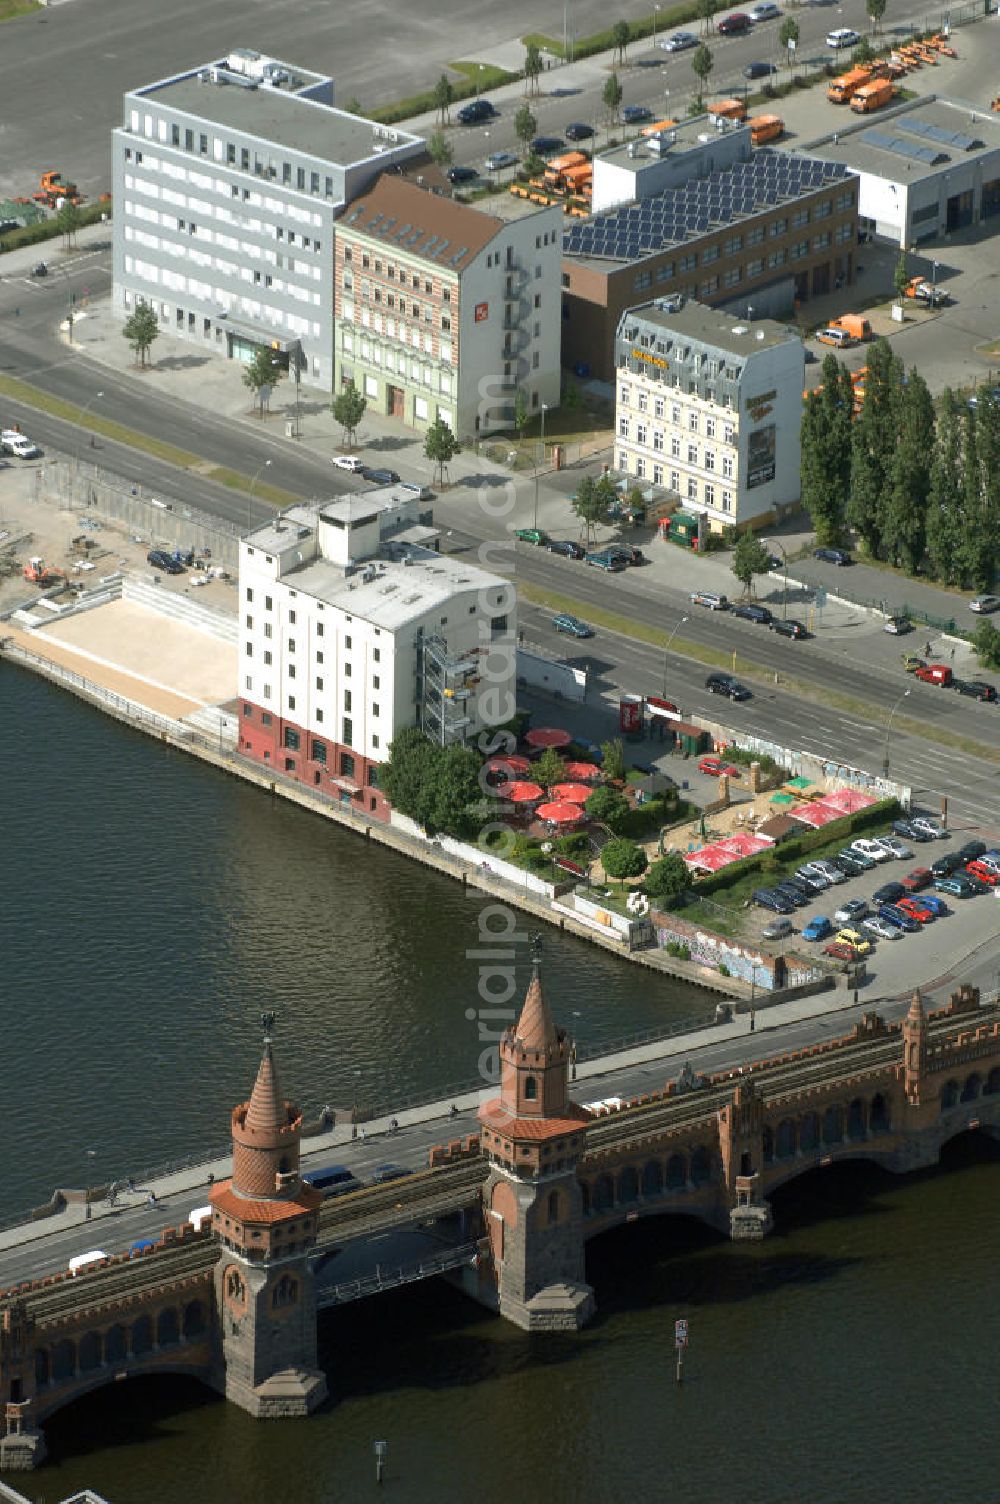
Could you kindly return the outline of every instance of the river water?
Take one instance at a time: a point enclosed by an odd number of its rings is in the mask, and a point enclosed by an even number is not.
[[[405,1504],[607,1501],[632,1496],[710,1504],[730,1495],[765,1504],[997,1501],[995,1255],[1000,1217],[1000,1151],[973,1138],[951,1146],[942,1169],[899,1181],[867,1166],[839,1167],[793,1182],[775,1201],[776,1234],[759,1247],[734,1246],[682,1218],[653,1219],[598,1239],[587,1251],[600,1314],[580,1336],[529,1338],[437,1283],[324,1315],[319,1341],[333,1401],[308,1422],[259,1425],[187,1380],[148,1380],[99,1392],[46,1424],[52,1460],[25,1488],[41,1504],[89,1483],[115,1504],[168,1504],[194,1491],[223,1504],[321,1504],[375,1497],[373,1441],[389,1442],[385,1495]],[[0,1218],[42,1198],[54,1186],[123,1173],[225,1141],[230,1105],[245,1094],[258,1060],[260,1010],[274,1007],[283,1082],[307,1107],[433,1091],[473,1075],[478,1044],[465,1010],[477,1007],[478,908],[456,885],[160,747],[30,676],[0,664],[2,826],[0,830],[4,1061]],[[546,975],[556,1014],[586,1043],[711,1010],[711,1001],[547,930]],[[681,1386],[674,1381],[673,1321],[687,1316],[692,1336]]]

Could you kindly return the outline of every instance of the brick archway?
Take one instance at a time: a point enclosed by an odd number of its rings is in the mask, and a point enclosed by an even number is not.
[[[80,1373],[89,1373],[94,1371],[102,1365],[103,1357],[103,1345],[101,1337],[97,1332],[89,1331],[81,1337],[78,1347],[78,1365]]]
[[[891,1126],[891,1108],[889,1100],[885,1094],[880,1092],[875,1095],[872,1100],[869,1118],[871,1133],[888,1132]]]
[[[153,1325],[151,1317],[147,1315],[142,1315],[132,1325],[131,1349],[134,1357],[143,1357],[150,1353],[153,1347]]]
[[[639,1179],[638,1174],[634,1166],[625,1166],[618,1176],[617,1197],[618,1202],[631,1204],[637,1201],[639,1196]]]
[[[667,1190],[683,1190],[687,1184],[687,1165],[684,1156],[675,1153],[667,1161],[665,1178]]]
[[[847,1119],[847,1138],[854,1142],[864,1141],[867,1137],[867,1105],[862,1098],[854,1098],[849,1105]]]
[[[663,1188],[663,1172],[660,1163],[655,1160],[650,1160],[644,1165],[642,1173],[642,1197],[651,1197],[661,1195]]]
[[[967,1102],[978,1100],[982,1090],[982,1077],[974,1071],[965,1080],[961,1094],[960,1101]]]
[[[55,1344],[52,1350],[51,1361],[51,1378],[53,1382],[70,1378],[74,1376],[77,1368],[75,1343],[67,1338]]]
[[[119,1323],[109,1328],[105,1335],[105,1348],[106,1360],[109,1364],[125,1360],[128,1354],[127,1333],[125,1326]]]
[[[783,1160],[792,1158],[796,1155],[797,1139],[796,1124],[792,1119],[786,1118],[779,1123],[776,1138],[776,1159]]]
[[[183,1335],[186,1340],[194,1339],[204,1334],[207,1329],[207,1313],[204,1303],[200,1301],[192,1301],[185,1306],[183,1314]]]

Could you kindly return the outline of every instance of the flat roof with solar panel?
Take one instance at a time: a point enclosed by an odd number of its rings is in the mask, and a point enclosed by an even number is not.
[[[986,183],[1000,178],[1000,116],[939,95],[932,95],[892,104],[879,112],[878,124],[870,124],[865,116],[826,136],[803,143],[803,150],[828,162],[839,162],[861,174],[913,190],[922,180],[972,170]],[[959,191],[958,186],[945,189],[949,196]],[[974,185],[962,179],[963,190]]]

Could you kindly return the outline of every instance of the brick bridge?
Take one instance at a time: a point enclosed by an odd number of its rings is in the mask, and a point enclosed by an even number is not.
[[[942,1011],[926,1015],[917,995],[905,1019],[892,1026],[870,1013],[844,1038],[760,1062],[750,1070],[698,1078],[687,1068],[663,1090],[594,1116],[568,1098],[569,1040],[552,1022],[536,967],[520,1019],[501,1041],[501,1094],[480,1109],[481,1134],[430,1152],[430,1168],[400,1183],[370,1188],[325,1204],[297,1174],[301,1115],[280,1094],[268,1040],[252,1096],[233,1111],[234,1174],[214,1189],[211,1229],[167,1229],[155,1245],[76,1274],[57,1275],[0,1293],[0,1399],[6,1408],[0,1467],[29,1469],[44,1458],[43,1420],[88,1391],[138,1374],[193,1374],[258,1417],[306,1414],[326,1397],[326,1378],[316,1366],[316,1311],[379,1288],[363,1279],[354,1291],[331,1282],[339,1248],[391,1228],[437,1225],[446,1251],[399,1278],[428,1276],[454,1264],[450,1277],[472,1296],[528,1330],[579,1327],[593,1311],[593,1294],[584,1277],[587,1239],[637,1217],[667,1213],[696,1216],[732,1238],[762,1238],[772,1225],[767,1196],[797,1175],[837,1161],[861,1157],[900,1173],[935,1163],[948,1139],[973,1128],[1000,1136],[1000,1005],[982,1006],[976,989],[961,988]]]

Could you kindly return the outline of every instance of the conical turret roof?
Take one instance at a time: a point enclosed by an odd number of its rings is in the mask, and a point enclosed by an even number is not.
[[[538,967],[536,963],[520,1017],[515,1030],[515,1036],[526,1049],[542,1051],[558,1043],[558,1034],[544,997]]]
[[[288,1119],[281,1094],[276,1067],[273,1059],[270,1040],[266,1040],[260,1066],[247,1109],[245,1122],[247,1127],[259,1133],[268,1133],[285,1125]]]
[[[914,992],[908,1012],[908,1018],[911,1022],[918,1023],[924,1023],[926,1017],[923,1009],[921,995],[918,989]]]

